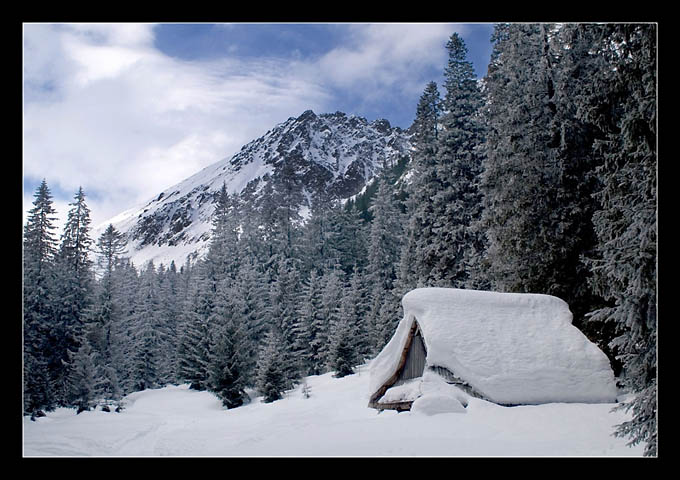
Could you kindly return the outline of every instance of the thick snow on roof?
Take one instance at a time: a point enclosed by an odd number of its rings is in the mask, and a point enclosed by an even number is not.
[[[370,393],[376,392],[395,372],[412,323],[417,320],[422,332],[427,352],[426,365],[444,367],[466,382],[487,399],[502,404],[534,404],[554,402],[614,402],[616,398],[615,380],[609,361],[601,350],[572,325],[572,315],[567,304],[557,297],[535,294],[519,294],[437,288],[415,289],[406,294],[402,301],[405,313],[393,337],[372,363],[370,386]]]

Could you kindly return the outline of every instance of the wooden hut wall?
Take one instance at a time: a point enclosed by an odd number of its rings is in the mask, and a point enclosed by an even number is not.
[[[410,379],[421,377],[424,371],[426,356],[426,351],[421,333],[419,328],[417,328],[412,338],[406,355],[406,359],[399,376],[397,383],[401,383]]]

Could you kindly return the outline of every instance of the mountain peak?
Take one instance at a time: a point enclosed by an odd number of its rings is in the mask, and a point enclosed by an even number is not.
[[[317,115],[310,109],[303,112],[297,119],[299,121],[309,120],[316,119]]]
[[[214,198],[224,183],[231,195],[237,196],[255,212],[262,210],[267,203],[266,191],[280,191],[285,186],[294,200],[299,213],[304,217],[314,204],[347,199],[357,194],[386,166],[393,165],[403,156],[411,156],[410,136],[398,128],[392,128],[386,119],[369,122],[364,118],[339,112],[316,115],[312,110],[306,110],[296,118],[292,117],[268,131],[265,135],[246,144],[234,155],[209,166],[192,176],[159,194],[154,195],[151,201],[114,218],[111,223],[126,236],[128,251],[133,262],[139,266],[150,260],[168,265],[173,259],[180,266],[189,257],[202,256],[209,242]],[[290,174],[296,176],[291,183]]]

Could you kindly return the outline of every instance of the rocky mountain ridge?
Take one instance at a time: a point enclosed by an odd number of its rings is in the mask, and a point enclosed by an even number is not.
[[[294,206],[303,219],[307,217],[313,204],[347,199],[357,194],[386,167],[391,167],[404,157],[409,157],[412,149],[409,133],[382,119],[369,122],[364,118],[339,112],[318,115],[309,109],[297,117],[292,117],[268,131],[265,135],[246,144],[233,156],[214,163],[192,176],[160,193],[151,200],[118,215],[102,224],[102,229],[111,224],[127,238],[127,254],[136,266],[142,266],[150,260],[167,265],[174,260],[178,268],[189,258],[199,258],[206,250],[209,243],[215,195],[224,184],[231,195],[238,195],[255,210],[265,209],[267,195],[285,188],[293,198]]]

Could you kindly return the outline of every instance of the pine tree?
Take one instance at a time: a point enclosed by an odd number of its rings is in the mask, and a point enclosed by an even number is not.
[[[339,307],[331,318],[329,343],[330,351],[330,368],[335,371],[335,377],[342,377],[354,373],[353,366],[358,364],[362,355],[368,348],[368,340],[362,320],[364,316],[363,296],[361,285],[360,273],[356,269],[349,284],[343,287]]]
[[[135,390],[133,374],[133,361],[135,357],[134,328],[136,324],[138,304],[138,293],[140,289],[140,280],[138,272],[130,260],[126,258],[121,258],[112,273],[112,283],[115,287],[112,302],[116,320],[111,323],[110,338],[110,367],[114,370],[122,395],[129,393]]]
[[[85,201],[85,195],[81,186],[76,194],[74,198],[74,202],[70,204],[71,208],[69,211],[62,238],[59,255],[67,264],[74,273],[80,277],[79,280],[83,283],[90,281],[89,270],[92,266],[92,262],[89,257],[92,246],[92,240],[90,237],[90,210]]]
[[[483,179],[484,203],[483,221],[488,233],[488,274],[493,288],[504,291],[542,293],[558,296],[570,304],[577,323],[592,301],[583,287],[588,272],[580,258],[592,247],[593,241],[591,220],[593,183],[592,178],[593,162],[589,155],[593,135],[586,126],[576,121],[572,107],[574,67],[566,62],[570,47],[561,43],[557,25],[515,24],[497,26],[495,51],[486,81],[489,99],[486,110],[488,126],[487,157]]]
[[[140,275],[140,286],[137,298],[135,313],[131,328],[132,339],[134,347],[132,361],[132,382],[134,390],[142,390],[150,388],[155,388],[161,385],[160,368],[161,356],[161,346],[163,342],[164,331],[159,312],[158,280],[153,262],[149,261],[145,270]]]
[[[312,204],[310,217],[304,225],[301,234],[301,249],[305,254],[302,259],[302,271],[307,275],[314,270],[317,274],[321,274],[327,266],[326,262],[329,257],[327,241],[329,225],[329,209],[324,202],[317,202]]]
[[[327,224],[324,241],[325,258],[325,269],[340,267],[346,276],[350,276],[355,266],[364,269],[363,263],[367,257],[366,252],[367,244],[365,226],[358,210],[344,208],[340,204],[336,204],[328,211]]]
[[[97,263],[98,267],[103,271],[104,278],[111,275],[119,259],[126,253],[125,248],[125,240],[122,234],[110,223],[105,230],[100,236],[96,243]]]
[[[233,311],[234,319],[245,327],[245,339],[242,348],[244,355],[244,375],[248,384],[252,386],[259,348],[263,343],[267,327],[264,313],[266,308],[267,294],[263,281],[251,258],[249,261],[244,261],[233,286],[233,300],[234,304]]]
[[[224,183],[215,199],[215,210],[213,214],[211,240],[206,256],[200,261],[192,273],[194,284],[180,316],[177,320],[180,332],[172,343],[177,344],[177,355],[176,372],[178,380],[189,382],[192,388],[202,390],[210,387],[209,376],[212,348],[215,344],[215,335],[216,301],[220,287],[224,281],[230,286],[237,274],[240,260],[237,255],[239,250],[237,206],[235,200],[229,196]]]
[[[202,261],[192,275],[193,283],[187,302],[180,319],[177,358],[178,375],[181,381],[189,383],[192,389],[203,390],[207,389],[207,371],[210,359],[210,350],[212,331],[212,326],[210,322],[214,307],[215,291],[212,280],[207,276]]]
[[[24,261],[24,273],[32,281],[31,275],[38,279],[45,274],[45,270],[53,260],[57,250],[57,242],[52,231],[56,228],[54,224],[56,211],[53,207],[52,195],[44,179],[34,194],[33,208],[28,213],[27,223],[24,229],[23,257]]]
[[[56,404],[48,370],[47,342],[52,316],[51,296],[50,291],[53,285],[53,263],[57,248],[57,242],[53,235],[55,215],[51,193],[44,179],[35,192],[33,205],[24,228],[23,247],[23,339],[24,369],[23,373],[24,393],[24,412],[32,414],[42,409],[52,409]]]
[[[229,195],[224,183],[215,199],[215,209],[212,219],[212,228],[210,244],[205,258],[204,267],[209,270],[208,275],[216,284],[227,276],[233,277],[238,269],[237,247],[238,243],[238,220],[235,202]]]
[[[656,283],[657,269],[656,100],[656,27],[652,25],[612,25],[593,27],[597,34],[595,48],[602,52],[609,65],[593,83],[601,89],[593,95],[599,100],[587,115],[606,135],[595,144],[596,152],[604,161],[597,171],[603,186],[596,196],[602,205],[593,218],[598,239],[597,256],[591,261],[594,273],[592,287],[608,301],[609,305],[594,312],[592,320],[615,323],[617,336],[611,342],[624,365],[620,380],[624,386],[637,395],[632,402],[622,404],[621,408],[632,411],[632,419],[618,426],[615,434],[630,438],[630,444],[646,443],[645,456],[657,455],[657,310]]]
[[[218,289],[213,324],[213,332],[208,375],[208,381],[211,391],[215,392],[221,399],[224,406],[228,408],[233,408],[243,405],[245,397],[246,375],[247,366],[245,357],[248,353],[247,336],[247,325],[242,322],[242,317],[236,315],[235,292],[228,281],[223,281]]]
[[[315,270],[311,270],[308,280],[303,281],[301,299],[298,310],[298,323],[296,327],[296,348],[300,353],[301,371],[303,375],[317,375],[323,372],[320,347],[322,343],[320,328],[322,324],[321,309],[322,282]]]
[[[434,194],[433,188],[439,181],[436,176],[435,165],[438,146],[438,134],[441,111],[441,98],[435,82],[429,82],[419,100],[413,127],[414,148],[412,166],[411,182],[407,189],[408,197],[406,204],[408,222],[406,230],[406,237],[401,251],[398,275],[398,287],[403,293],[417,286],[424,286],[427,275],[423,254],[425,243],[431,236],[432,231],[433,211],[431,199]]]
[[[122,235],[110,224],[97,241],[97,263],[102,275],[95,288],[96,297],[92,310],[88,334],[88,340],[93,349],[99,378],[97,395],[107,399],[116,400],[120,399],[122,392],[117,368],[114,367],[114,351],[121,340],[117,335],[116,324],[122,322],[118,298],[119,293],[114,278],[114,269],[118,266],[120,258],[124,251],[124,240]]]
[[[180,275],[173,260],[168,268],[159,268],[158,274],[159,278],[158,284],[159,290],[159,313],[162,319],[164,336],[163,334],[160,352],[161,356],[159,375],[162,384],[178,382],[176,369],[177,361],[176,354],[177,350],[179,321],[183,304],[181,300],[180,286]]]
[[[486,81],[489,98],[487,110],[488,133],[487,150],[483,184],[485,197],[484,220],[490,242],[488,251],[490,276],[493,288],[502,291],[549,293],[552,282],[545,277],[553,269],[549,242],[552,237],[546,223],[552,219],[551,191],[554,185],[554,166],[547,147],[550,140],[551,107],[542,54],[544,38],[541,34],[541,26],[533,24],[497,25],[492,40],[496,41]]]
[[[441,130],[437,138],[438,145],[434,173],[439,182],[433,191],[434,195],[430,199],[433,209],[431,240],[427,249],[421,250],[422,260],[429,270],[428,275],[429,283],[462,288],[474,284],[470,276],[471,272],[478,269],[484,247],[482,233],[475,227],[481,216],[481,195],[479,189],[479,180],[483,161],[484,127],[481,119],[482,95],[478,85],[472,64],[467,58],[467,47],[459,34],[453,33],[446,45],[449,55],[448,64],[444,73],[446,94],[442,105]]]
[[[68,351],[68,361],[64,362],[69,369],[67,377],[67,391],[66,396],[70,405],[74,405],[77,409],[77,413],[89,410],[95,405],[96,393],[96,383],[97,375],[95,363],[95,354],[87,339],[84,335],[80,340],[78,350],[75,352]]]
[[[383,290],[390,289],[397,275],[397,266],[401,250],[402,222],[401,214],[398,208],[389,184],[384,179],[380,179],[376,197],[370,209],[373,217],[371,224],[368,238],[367,261],[366,273],[369,283],[377,285]]]
[[[345,293],[348,305],[352,309],[348,311],[352,320],[350,324],[353,337],[353,342],[356,352],[355,361],[357,365],[373,355],[372,342],[372,326],[367,318],[367,314],[369,306],[368,284],[364,272],[357,267],[355,269],[349,280],[348,289]]]
[[[67,373],[63,366],[68,360],[68,351],[77,351],[79,346],[78,339],[82,334],[84,325],[91,313],[94,278],[90,256],[93,242],[90,236],[90,211],[85,201],[85,194],[80,187],[71,204],[57,256],[56,269],[56,284],[54,290],[55,305],[54,324],[51,330],[53,346],[51,369],[51,374],[57,385],[59,398],[64,402],[66,394]]]
[[[315,339],[313,348],[317,353],[317,357],[320,366],[325,372],[331,361],[331,328],[337,318],[342,298],[342,291],[344,274],[339,267],[326,272],[321,279],[322,289],[320,314],[316,318],[316,323],[313,327],[315,331]]]
[[[277,329],[274,327],[267,332],[262,350],[259,356],[259,360],[256,385],[263,397],[265,402],[268,403],[281,399],[286,388],[287,379],[285,373],[281,367],[283,362],[281,345],[283,340]]]
[[[353,367],[356,362],[356,352],[352,340],[351,331],[348,319],[342,316],[337,326],[334,335],[334,340],[332,344],[332,362],[331,367],[335,372],[334,377],[339,378],[355,373]]]
[[[372,337],[370,342],[371,346],[376,346],[376,336],[377,320],[384,301],[388,298],[385,294],[393,289],[397,274],[402,246],[401,239],[403,232],[402,217],[391,190],[386,180],[380,179],[378,189],[371,210],[373,218],[368,238],[368,255],[366,271],[366,282],[370,289],[368,296],[369,306],[367,316],[366,328]]]
[[[277,331],[281,341],[281,367],[286,379],[286,388],[291,388],[300,376],[300,352],[294,348],[299,344],[296,338],[296,326],[299,321],[298,293],[300,289],[300,280],[294,259],[280,258],[277,269],[277,276],[270,285],[269,305],[267,313],[268,323]]]
[[[272,177],[270,181],[265,184],[260,208],[261,224],[266,250],[266,268],[276,270],[280,259],[299,258],[300,234],[299,226],[301,219],[296,207],[301,202],[302,198],[299,185],[300,179],[295,173],[295,165],[293,160],[284,160],[277,174]]]

